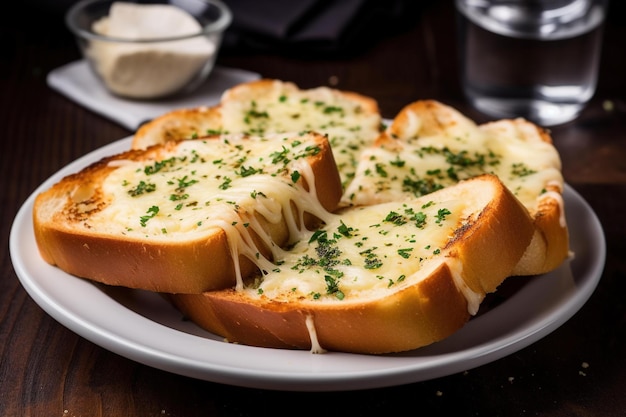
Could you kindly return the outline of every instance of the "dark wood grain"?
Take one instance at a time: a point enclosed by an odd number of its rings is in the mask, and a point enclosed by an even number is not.
[[[614,5],[607,25],[598,93],[578,120],[552,129],[553,139],[562,156],[565,179],[583,196],[598,214],[606,233],[608,256],[602,280],[590,300],[575,316],[555,332],[517,353],[467,372],[423,382],[376,390],[327,393],[296,393],[240,388],[192,379],[145,366],[101,348],[71,332],[49,316],[27,295],[15,275],[8,250],[9,231],[18,208],[40,183],[63,166],[86,153],[132,133],[113,122],[83,108],[48,88],[45,79],[47,72],[78,57],[78,51],[63,24],[63,6],[32,0],[18,4],[18,15],[1,14],[0,39],[3,55],[0,61],[0,266],[0,416],[45,416],[237,416],[315,414],[351,415],[391,415],[409,412],[422,415],[491,416],[623,416],[626,409],[626,300],[626,220],[626,25],[621,4]],[[461,95],[457,75],[454,17],[452,2],[425,2],[410,27],[380,38],[368,48],[347,58],[291,56],[268,52],[244,53],[230,51],[219,58],[221,64],[260,72],[263,76],[293,81],[303,87],[326,85],[360,92],[376,98],[385,117],[393,117],[403,106],[416,99],[433,98],[452,105],[479,121],[489,120],[469,107]],[[610,101],[614,110],[608,111],[605,104]]]

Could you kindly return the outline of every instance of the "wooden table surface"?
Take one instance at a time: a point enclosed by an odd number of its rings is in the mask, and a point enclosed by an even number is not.
[[[604,227],[607,246],[606,266],[598,287],[580,311],[558,329],[533,344],[496,361],[460,373],[421,382],[369,390],[329,392],[289,392],[232,386],[182,376],[146,366],[104,349],[62,326],[42,310],[25,291],[15,273],[9,251],[9,236],[14,217],[22,204],[40,183],[67,164],[90,151],[133,133],[129,130],[77,104],[46,86],[46,73],[80,56],[64,25],[61,8],[30,1],[19,2],[17,15],[2,13],[0,29],[3,55],[0,61],[0,187],[1,208],[0,243],[0,416],[234,416],[318,414],[351,415],[391,415],[402,412],[424,415],[510,416],[626,416],[626,220],[626,27],[623,5],[614,4],[607,23],[598,92],[577,121],[551,129],[555,145],[561,154],[565,179],[592,207]],[[361,92],[377,99],[384,117],[392,118],[406,103],[428,97],[452,105],[479,122],[490,120],[469,107],[461,93],[457,76],[454,16],[451,1],[424,2],[410,26],[391,32],[351,55],[309,57],[271,52],[238,52],[232,49],[219,57],[219,64],[255,71],[266,77],[293,81],[303,88],[325,85]]]

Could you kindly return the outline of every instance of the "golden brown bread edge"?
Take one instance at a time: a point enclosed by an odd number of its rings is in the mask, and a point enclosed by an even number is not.
[[[570,255],[569,232],[565,219],[565,206],[563,198],[564,182],[557,184],[545,184],[545,190],[550,192],[554,198],[541,198],[538,202],[536,209],[531,212],[535,227],[535,231],[532,241],[524,255],[512,272],[512,275],[526,276],[547,273],[559,267]],[[524,119],[517,119],[513,120],[504,120],[487,123],[478,127],[483,130],[515,130],[522,132],[527,129],[534,131],[545,143],[553,144],[552,137],[548,131]]]
[[[71,211],[73,204],[71,195],[82,190],[92,194],[93,204],[107,204],[102,198],[100,187],[105,177],[116,168],[109,163],[118,160],[129,160],[160,159],[169,157],[180,141],[153,146],[145,150],[132,150],[104,158],[63,179],[36,197],[33,210],[33,223],[36,242],[40,253],[44,260],[70,274],[109,285],[171,293],[199,293],[210,290],[232,287],[236,282],[236,274],[225,232],[220,229],[214,233],[188,241],[166,243],[101,234],[96,230],[90,233],[72,228],[72,224],[81,218],[69,218],[60,211],[51,214],[46,211],[47,207],[61,206]],[[315,177],[315,187],[321,205],[330,212],[336,208],[342,190],[331,149],[326,138],[320,135],[316,135],[321,151],[308,158]],[[280,245],[288,240],[288,228],[285,221],[271,224],[258,214],[258,219],[274,241]],[[243,277],[258,271],[256,265],[244,256],[240,256],[239,263]],[[252,236],[264,256],[271,256],[259,238]],[[311,217],[306,217],[310,221],[316,221]]]
[[[508,276],[524,252],[534,232],[533,224],[526,210],[504,185],[494,176],[487,175],[468,180],[428,196],[434,200],[440,195],[453,196],[457,187],[470,187],[478,181],[492,182],[494,192],[492,201],[483,208],[477,221],[459,231],[448,249],[448,257],[463,266],[454,272],[445,261],[420,281],[390,295],[331,303],[299,302],[277,302],[263,296],[254,299],[234,289],[212,291],[199,295],[172,295],[171,300],[184,315],[205,329],[223,337],[230,342],[263,347],[295,349],[310,349],[314,346],[306,320],[314,324],[317,341],[324,350],[371,354],[398,352],[415,349],[442,340],[460,329],[469,319],[468,302],[455,283],[455,275],[460,273],[466,285],[479,295],[493,292]]]
[[[535,231],[532,241],[525,254],[512,272],[512,275],[526,276],[546,273],[558,268],[570,255],[568,226],[562,224],[564,217],[562,196],[564,184],[546,184],[544,188],[560,196],[559,201],[552,199],[540,199],[536,210],[531,213],[535,226]],[[407,131],[417,129],[420,136],[429,136],[441,134],[462,136],[463,134],[476,128],[474,122],[470,120],[451,107],[434,100],[419,100],[405,106],[397,115],[385,133],[389,137],[401,139],[412,133]],[[514,133],[523,135],[524,130],[529,129],[538,135],[546,143],[553,144],[550,132],[522,118],[501,120],[478,125],[478,129],[482,131],[502,131],[498,134],[505,135]]]
[[[320,87],[309,89],[303,89],[294,83],[277,79],[263,78],[263,79],[242,83],[225,91],[222,97],[222,101],[248,101],[267,96],[269,92],[275,91],[277,87],[287,92],[300,92],[306,94],[315,90]],[[352,91],[327,87],[331,93],[359,103],[364,110],[373,113],[378,113],[378,104],[374,99]]]
[[[340,305],[300,306],[286,306],[280,303],[252,300],[233,290],[225,290],[196,295],[179,294],[170,296],[174,304],[184,315],[209,332],[222,336],[229,342],[258,347],[289,349],[312,349],[311,335],[307,327],[307,318],[312,316],[319,345],[325,350],[352,353],[375,354],[405,351],[418,348],[446,338],[461,328],[470,319],[465,298],[456,288],[450,269],[444,264],[418,285],[384,299],[360,303],[347,303]]]
[[[131,149],[145,149],[151,146],[164,143],[173,140],[177,140],[190,139],[196,135],[204,136],[208,132],[221,130],[222,126],[220,105],[212,107],[183,108],[170,111],[153,119],[139,127],[133,136],[131,143]]]
[[[228,130],[228,133],[245,133],[232,131],[230,126],[225,126],[222,117],[222,107],[225,102],[250,102],[271,94],[278,88],[290,93],[299,92],[306,95],[311,90],[301,89],[294,83],[274,79],[264,78],[237,85],[225,91],[222,95],[220,103],[213,106],[204,106],[193,108],[176,109],[166,113],[142,125],[133,136],[131,144],[131,149],[143,149],[153,145],[171,140],[190,139],[197,135],[204,136],[206,132]],[[355,92],[336,89],[328,89],[335,95],[360,104],[367,113],[378,114],[379,110],[377,102],[371,98]],[[303,130],[310,128],[303,126]]]

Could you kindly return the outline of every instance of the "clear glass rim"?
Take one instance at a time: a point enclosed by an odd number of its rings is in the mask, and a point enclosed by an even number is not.
[[[232,21],[232,13],[228,7],[220,1],[214,0],[196,0],[211,6],[213,6],[219,10],[219,16],[217,20],[208,24],[204,25],[200,31],[180,36],[159,38],[139,39],[132,39],[107,36],[96,33],[91,30],[87,30],[79,27],[77,23],[79,16],[83,9],[91,4],[100,2],[103,0],[81,0],[73,5],[66,14],[65,21],[68,28],[77,36],[83,39],[94,40],[109,42],[134,44],[141,43],[145,44],[176,41],[194,38],[222,32],[229,26]]]

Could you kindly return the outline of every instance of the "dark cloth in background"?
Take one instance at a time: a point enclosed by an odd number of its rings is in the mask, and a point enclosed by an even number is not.
[[[233,22],[224,39],[224,50],[260,50],[317,57],[324,55],[356,53],[375,41],[416,23],[419,16],[419,9],[428,1],[404,0],[223,0],[233,11]]]

